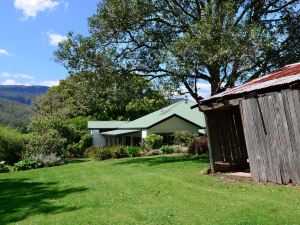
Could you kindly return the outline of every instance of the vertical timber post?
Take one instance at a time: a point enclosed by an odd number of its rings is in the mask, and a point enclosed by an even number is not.
[[[210,135],[209,124],[208,120],[209,120],[207,115],[204,111],[206,126],[206,131],[208,138],[208,142],[209,154],[211,165],[211,173],[213,174],[215,173],[215,169],[213,155],[213,148],[212,150]]]

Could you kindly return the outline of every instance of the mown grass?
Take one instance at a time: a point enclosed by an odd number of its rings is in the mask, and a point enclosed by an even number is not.
[[[209,161],[205,158],[182,156],[160,156],[154,157],[100,161],[93,161],[85,160],[63,166],[6,174],[0,174],[0,224],[123,224],[300,224],[300,188],[268,184],[257,184],[249,182],[239,182],[231,183],[217,177],[205,175],[201,172],[207,168]]]

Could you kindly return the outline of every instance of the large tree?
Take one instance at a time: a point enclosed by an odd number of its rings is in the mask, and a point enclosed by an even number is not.
[[[285,64],[299,61],[299,26],[300,22],[299,11],[299,0],[141,0],[105,0],[98,4],[97,14],[89,18],[89,25],[90,35],[86,37],[70,33],[68,40],[60,44],[60,49],[56,52],[57,60],[61,62],[69,69],[71,73],[85,70],[92,71],[102,70],[108,68],[116,73],[124,73],[124,71],[153,80],[158,79],[166,84],[174,83],[179,87],[184,86],[191,95],[198,101],[203,98],[199,94],[198,82],[208,82],[211,86],[211,94],[218,93],[229,87],[233,87],[237,82],[241,82],[258,77]]]
[[[66,149],[71,156],[82,156],[84,148],[91,144],[86,127],[88,120],[132,120],[161,108],[169,104],[169,100],[164,95],[162,91],[157,89],[152,83],[143,78],[135,76],[129,73],[116,73],[110,74],[106,67],[105,74],[100,71],[84,71],[74,74],[66,79],[61,81],[59,85],[52,88],[33,105],[33,110],[37,113],[35,117],[31,122],[29,127],[33,134],[30,143],[31,151],[35,153],[43,151],[47,153],[54,152],[57,154],[64,154]]]
[[[42,117],[46,120],[49,119],[59,121],[64,121],[68,119],[80,116],[89,117],[100,120],[133,120],[159,109],[169,104],[169,97],[150,82],[144,78],[135,76],[129,73],[125,74],[114,73],[110,75],[108,70],[104,73],[88,71],[78,73],[74,74],[66,79],[61,81],[59,85],[51,88],[48,92],[35,103],[33,109],[38,113],[38,117]]]

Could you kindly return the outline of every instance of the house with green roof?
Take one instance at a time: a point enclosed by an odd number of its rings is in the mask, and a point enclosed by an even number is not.
[[[164,108],[144,116],[132,121],[88,121],[88,129],[90,130],[93,137],[93,142],[94,146],[110,146],[115,145],[138,146],[142,145],[144,138],[151,134],[158,134],[164,137],[164,144],[170,144],[175,132],[185,130],[197,135],[205,133],[205,119],[203,113],[198,110],[198,108],[192,108],[195,102],[188,100],[181,100]]]

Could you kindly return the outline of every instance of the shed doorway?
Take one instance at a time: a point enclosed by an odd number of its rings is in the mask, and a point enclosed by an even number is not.
[[[218,109],[208,110],[203,113],[205,113],[208,131],[210,148],[211,168],[213,173],[218,172],[230,172],[234,171],[239,172],[250,172],[248,158],[248,156],[243,128],[241,115],[239,105],[233,106],[225,107]]]

